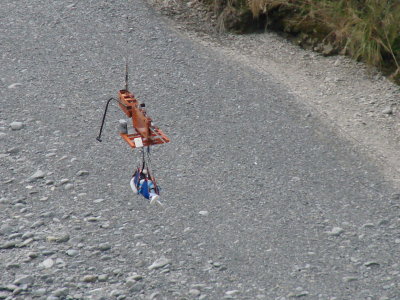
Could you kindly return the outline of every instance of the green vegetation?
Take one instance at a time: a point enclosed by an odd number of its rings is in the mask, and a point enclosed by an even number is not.
[[[242,16],[250,12],[254,20],[254,25],[245,24],[246,28],[252,26],[274,29],[286,33],[292,37],[296,37],[298,43],[305,47],[309,47],[328,55],[340,52],[353,57],[358,60],[381,69],[393,80],[400,82],[400,1],[396,0],[256,0],[204,0],[214,6],[222,19],[220,23],[224,24],[224,19],[232,19],[231,15]],[[231,20],[228,26],[222,26],[228,30],[243,31],[243,26],[233,25]],[[243,22],[239,17],[237,22]]]

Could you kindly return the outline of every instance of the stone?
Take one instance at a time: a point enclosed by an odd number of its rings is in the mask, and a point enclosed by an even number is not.
[[[15,228],[14,227],[9,225],[10,224],[2,224],[0,227],[0,235],[5,235],[9,234],[13,232]]]
[[[108,274],[102,274],[98,276],[98,280],[99,282],[103,282],[107,281],[109,277]]]
[[[224,293],[227,294],[225,295],[232,296],[237,295],[239,292],[239,290],[231,290]]]
[[[50,258],[49,258],[45,260],[40,264],[45,268],[48,269],[53,267],[54,263],[54,260]]]
[[[101,244],[98,246],[98,250],[102,251],[106,251],[111,249],[111,245],[107,243],[103,243],[105,244]]]
[[[357,277],[345,276],[344,278],[343,276],[343,281],[346,282],[350,282],[358,280],[358,279]]]
[[[152,300],[162,299],[161,298],[161,294],[158,292],[154,292],[150,295],[149,299]]]
[[[393,110],[392,107],[387,107],[381,112],[384,114],[390,115],[393,114]]]
[[[34,233],[32,232],[27,232],[23,234],[21,238],[24,240],[34,237]]]
[[[207,211],[199,211],[199,214],[203,216],[208,216],[209,214],[209,212]]]
[[[85,170],[81,170],[77,172],[77,176],[85,176],[89,175],[89,172]]]
[[[130,288],[131,287],[136,284],[136,282],[142,279],[143,277],[139,275],[136,274],[127,278],[126,279],[126,287]]]
[[[20,248],[25,247],[34,241],[34,239],[32,238],[30,238],[23,241],[23,242],[16,245],[16,246]]]
[[[70,249],[66,251],[66,254],[69,256],[74,257],[72,256],[77,256],[79,253],[80,252],[74,249]]]
[[[376,267],[380,265],[378,262],[374,261],[369,261],[365,263],[364,262],[364,266],[369,267]]]
[[[190,289],[189,291],[189,295],[194,296],[192,297],[196,297],[200,296],[201,292],[197,289]]]
[[[22,86],[22,84],[20,83],[12,83],[14,84],[10,84],[8,87],[8,89],[14,89],[20,86]]]
[[[137,293],[141,291],[145,288],[145,284],[141,282],[136,282],[129,290],[129,292],[133,293]]]
[[[171,260],[166,258],[166,257],[163,256],[153,262],[153,264],[148,267],[149,270],[158,269],[164,267],[172,262],[171,261]]]
[[[70,183],[68,183],[64,185],[64,189],[67,190],[72,190],[74,187],[74,185]]]
[[[5,243],[0,245],[0,249],[11,249],[16,247],[17,243],[18,242],[12,241],[7,241],[9,242],[5,242]]]
[[[24,125],[22,122],[19,122],[15,121],[11,123],[10,122],[10,126],[13,131],[17,131],[22,129]]]
[[[37,170],[35,173],[30,176],[27,180],[28,182],[32,182],[45,177],[45,173],[42,171],[41,170]]]
[[[38,257],[38,253],[36,252],[28,252],[27,256],[32,259],[34,259]]]
[[[0,140],[4,140],[7,135],[6,133],[0,132]]]
[[[331,231],[327,233],[330,235],[333,236],[338,236],[344,232],[344,230],[342,228],[338,227],[333,227]]]
[[[49,242],[63,243],[68,241],[70,239],[70,235],[66,233],[55,236],[47,236],[46,239]]]
[[[13,147],[8,149],[7,148],[6,153],[11,154],[16,154],[21,150],[17,147]]]
[[[85,275],[82,279],[83,282],[92,283],[97,281],[98,277],[97,275]]]
[[[115,289],[117,290],[112,290],[110,294],[111,297],[117,297],[124,294],[124,291],[122,290]]]
[[[53,292],[53,295],[59,298],[65,298],[68,294],[69,293],[69,289],[67,288],[60,288],[58,289]]]
[[[33,276],[29,275],[20,275],[14,280],[13,284],[18,286],[27,284],[28,286],[33,284],[34,283],[34,279]]]
[[[34,290],[32,291],[32,295],[35,297],[40,297],[45,295],[47,291],[45,288],[40,288],[36,290]]]

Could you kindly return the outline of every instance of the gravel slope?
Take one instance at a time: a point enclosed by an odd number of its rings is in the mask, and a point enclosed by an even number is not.
[[[0,299],[290,299],[399,299],[399,194],[388,184],[382,183],[382,174],[368,157],[358,152],[306,108],[274,78],[212,49],[196,43],[172,29],[142,1],[82,2],[8,1],[1,2],[1,37],[2,63],[0,125],[0,210]],[[124,13],[129,15],[132,29],[128,41],[132,91],[147,105],[150,114],[171,139],[171,144],[154,147],[153,164],[162,189],[165,211],[157,210],[129,191],[129,180],[138,158],[116,135],[116,127],[122,115],[115,106],[108,116],[102,144],[96,141],[105,101],[122,87],[126,38]]]

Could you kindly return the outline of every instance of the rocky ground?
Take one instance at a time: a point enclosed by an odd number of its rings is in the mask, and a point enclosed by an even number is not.
[[[364,129],[373,118],[392,129],[399,115],[395,104],[397,89],[380,77],[372,80],[348,59],[323,57],[294,48],[275,35],[231,36],[216,37],[195,32],[188,37],[164,20],[142,1],[17,1],[0,1],[1,72],[0,92],[0,299],[14,300],[31,299],[49,300],[168,299],[399,299],[400,257],[400,192],[385,181],[375,163],[340,137],[333,128],[320,120],[320,111],[333,118],[326,105],[340,87],[344,99],[366,103],[382,98],[379,88],[384,89],[388,102],[376,102],[372,118],[357,105],[359,115],[349,120],[349,128]],[[118,108],[113,106],[108,116],[102,144],[96,140],[106,100],[124,86],[124,59],[127,55],[131,66],[130,85],[140,100],[145,99],[149,113],[171,139],[170,144],[154,148],[153,165],[161,187],[165,210],[157,210],[129,189],[129,181],[139,157],[115,134],[119,119]],[[351,86],[336,73],[359,79],[361,88],[347,93]],[[127,40],[124,12],[131,18],[131,30]],[[247,39],[257,46],[266,41],[278,41],[267,49],[253,46]],[[304,106],[303,101],[321,100],[320,106]],[[262,51],[269,60],[264,59],[251,51]],[[281,62],[290,58],[290,50],[294,56],[283,68]],[[385,110],[392,100],[391,111]],[[295,66],[310,66],[299,70]]]
[[[174,21],[170,24],[194,40],[221,53],[225,56],[245,64],[266,76],[272,76],[277,80],[306,107],[314,114],[323,120],[357,148],[376,160],[382,165],[386,180],[400,186],[400,161],[398,157],[400,146],[400,88],[388,80],[375,70],[342,56],[325,57],[318,53],[302,49],[275,33],[271,32],[243,35],[237,35],[224,32],[222,24],[210,8],[204,6],[202,1],[162,0],[147,0],[164,15]]]

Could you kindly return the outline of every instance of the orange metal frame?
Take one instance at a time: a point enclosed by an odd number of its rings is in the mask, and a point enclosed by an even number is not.
[[[118,94],[119,96],[119,105],[120,107],[128,117],[132,119],[133,126],[137,133],[135,134],[130,134],[120,133],[121,137],[133,148],[136,148],[136,145],[134,141],[135,138],[141,138],[142,140],[143,146],[150,146],[150,145],[167,143],[171,140],[157,127],[152,125],[152,119],[146,115],[146,111],[140,107],[140,103],[134,96],[134,95],[127,90],[120,90]]]

